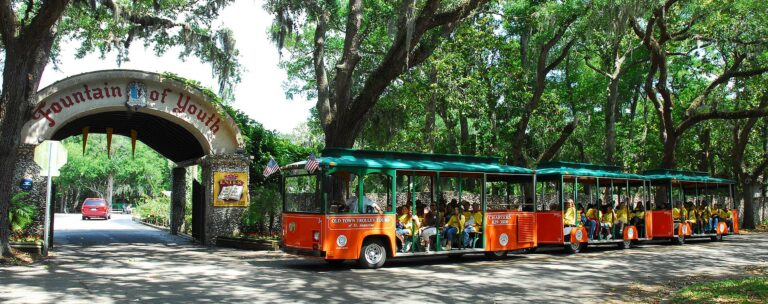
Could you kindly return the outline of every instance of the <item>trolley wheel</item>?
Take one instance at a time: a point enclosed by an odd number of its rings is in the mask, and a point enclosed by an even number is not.
[[[374,269],[378,268],[384,265],[387,256],[386,249],[379,239],[370,239],[365,241],[361,249],[360,255],[358,261],[359,265],[365,268]]]
[[[579,252],[581,248],[581,243],[577,242],[571,242],[570,244],[566,245],[564,245],[565,251],[570,254],[574,254],[579,253]]]
[[[487,252],[486,251],[485,256],[492,259],[501,259],[507,256],[508,252],[509,251],[493,251],[491,252]]]
[[[680,235],[676,236],[673,236],[673,238],[671,240],[673,244],[678,245],[684,245],[685,243],[685,237]]]
[[[719,235],[711,236],[711,241],[713,241],[718,242],[723,240],[723,235],[721,234],[717,234]]]
[[[630,240],[624,240],[618,244],[619,249],[625,250],[626,249],[630,249],[632,245],[632,241]]]

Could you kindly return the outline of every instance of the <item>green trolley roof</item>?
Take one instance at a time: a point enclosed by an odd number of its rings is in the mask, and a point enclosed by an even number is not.
[[[356,167],[361,168],[427,171],[479,172],[486,173],[522,174],[533,174],[534,171],[526,168],[499,164],[500,158],[496,157],[441,154],[431,154],[365,150],[334,148],[330,148],[322,150],[322,157],[317,158],[322,168],[338,167]],[[289,169],[302,168],[307,161],[301,161],[285,167]]]
[[[592,164],[560,161],[555,161],[538,164],[536,171],[536,175],[555,176],[563,175],[574,176],[584,176],[602,178],[631,179],[646,179],[643,176],[636,174],[622,172],[621,168],[616,166]]]
[[[735,184],[735,182],[731,180],[709,176],[707,173],[703,172],[685,171],[666,169],[655,169],[653,170],[648,170],[643,172],[643,175],[650,180],[672,180],[694,182],[712,183],[731,184]]]

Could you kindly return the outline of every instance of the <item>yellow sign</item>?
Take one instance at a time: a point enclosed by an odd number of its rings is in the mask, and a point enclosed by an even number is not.
[[[214,172],[214,207],[248,207],[248,175],[244,172]]]

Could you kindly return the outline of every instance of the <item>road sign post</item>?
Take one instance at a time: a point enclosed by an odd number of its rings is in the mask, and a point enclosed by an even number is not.
[[[35,161],[42,169],[41,175],[47,176],[47,183],[45,215],[45,225],[43,235],[43,255],[48,255],[50,241],[51,221],[51,217],[52,213],[51,209],[52,203],[52,176],[59,176],[59,169],[67,162],[67,152],[63,145],[57,141],[47,141],[38,146],[38,147],[35,151]],[[47,160],[43,159],[47,156]]]

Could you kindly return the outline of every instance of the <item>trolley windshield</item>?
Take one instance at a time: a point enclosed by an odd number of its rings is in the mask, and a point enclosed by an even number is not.
[[[289,175],[285,176],[283,181],[284,199],[284,212],[310,213],[320,213],[322,204],[319,195],[319,183],[317,174],[300,174]]]

